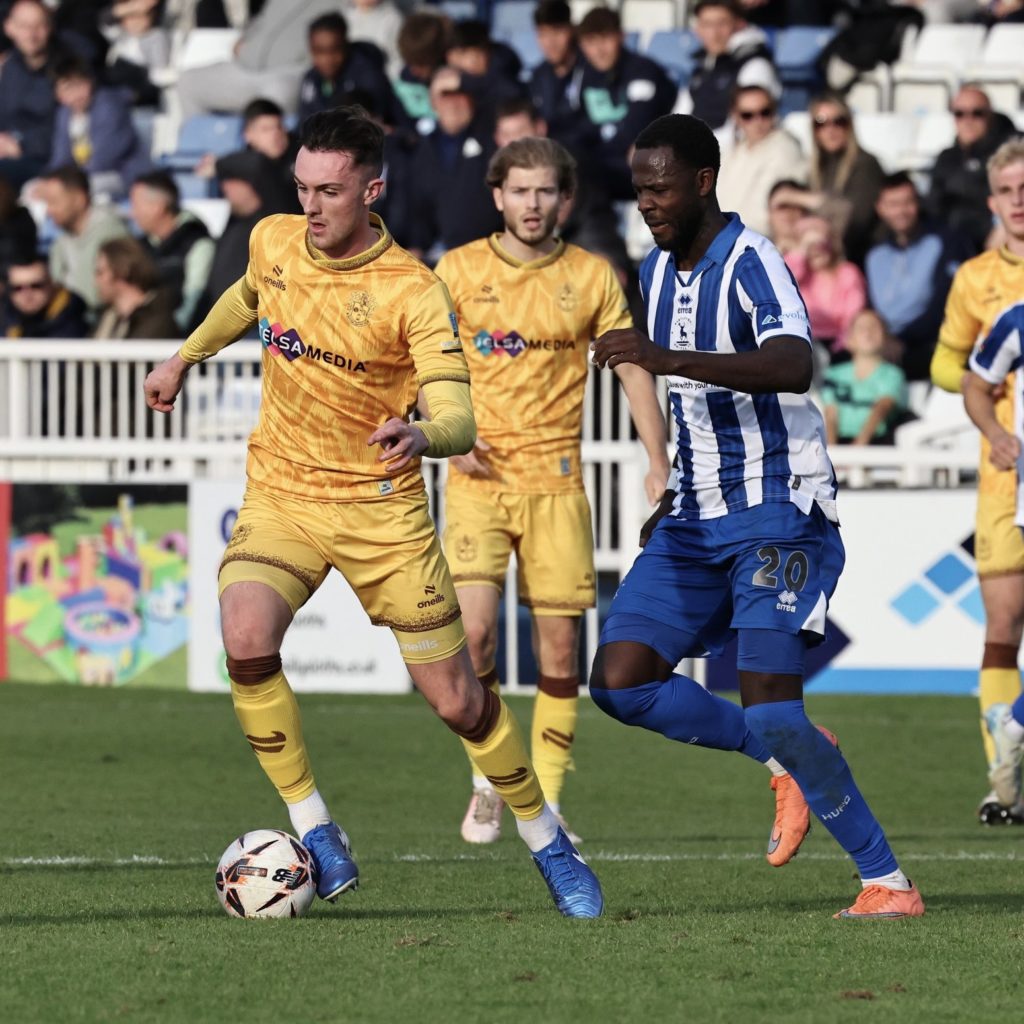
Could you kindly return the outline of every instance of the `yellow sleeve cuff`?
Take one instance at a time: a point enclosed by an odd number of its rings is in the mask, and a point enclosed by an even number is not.
[[[179,356],[187,363],[194,364],[209,358],[241,337],[255,324],[259,297],[242,277],[223,293],[202,323],[188,338],[179,351]]]
[[[960,352],[940,342],[935,349],[930,367],[930,374],[933,383],[940,388],[949,392],[960,393],[963,376],[967,368],[967,360],[970,353]]]
[[[476,442],[476,427],[468,383],[449,380],[434,380],[423,384],[423,390],[431,415],[431,419],[417,422],[428,442],[427,455],[434,458],[444,458],[468,453]]]

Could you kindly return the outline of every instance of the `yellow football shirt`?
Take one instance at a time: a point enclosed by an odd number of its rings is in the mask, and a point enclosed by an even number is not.
[[[495,235],[447,252],[435,269],[447,285],[456,308],[471,376],[473,406],[479,436],[493,448],[487,457],[496,475],[488,480],[472,479],[451,467],[449,486],[473,486],[492,492],[565,494],[582,490],[580,448],[584,395],[588,372],[590,341],[607,331],[632,326],[627,301],[608,261],[561,241],[549,256],[525,263],[505,252]]]
[[[947,390],[957,391],[976,342],[987,334],[997,316],[1009,306],[1024,299],[1024,260],[1003,248],[983,253],[963,263],[955,275],[946,303],[945,313],[932,366],[932,376],[935,383]],[[979,481],[979,491],[1016,493],[1016,474],[999,472],[989,463],[989,443],[982,436]],[[1005,396],[996,403],[996,414],[999,421],[1008,431],[1014,432],[1013,380],[1008,378]]]
[[[414,406],[420,385],[444,380],[468,383],[469,375],[448,290],[435,274],[396,244],[378,217],[370,216],[381,237],[368,251],[346,260],[328,260],[308,242],[305,217],[279,214],[262,220],[252,232],[246,283],[258,296],[259,336],[264,348],[262,401],[257,426],[250,437],[247,473],[251,484],[262,490],[326,501],[346,501],[423,488],[418,459],[397,475],[389,475],[378,459],[382,449],[367,446],[367,437],[390,417],[407,418]]]

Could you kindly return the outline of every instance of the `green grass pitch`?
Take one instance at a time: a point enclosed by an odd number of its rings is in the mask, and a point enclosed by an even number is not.
[[[502,842],[485,850],[464,846],[457,833],[467,794],[467,768],[458,745],[418,698],[304,697],[305,727],[321,790],[353,838],[364,884],[333,907],[317,901],[304,920],[229,920],[215,899],[212,868],[235,835],[257,827],[288,827],[287,819],[238,730],[227,698],[183,693],[0,685],[0,1019],[11,1022],[132,1021],[602,1022],[606,1021],[895,1022],[1013,1019],[1021,997],[1023,829],[983,829],[973,816],[983,786],[975,702],[956,698],[809,697],[812,716],[834,729],[904,866],[925,893],[927,916],[911,921],[856,923],[830,919],[857,891],[853,870],[823,828],[816,829],[793,864],[773,870],[762,859],[773,807],[766,771],[741,757],[683,747],[615,724],[583,701],[576,760],[563,805],[606,889],[607,915],[596,922],[565,921],[556,914],[507,814]],[[531,705],[518,698],[512,704],[525,722]]]

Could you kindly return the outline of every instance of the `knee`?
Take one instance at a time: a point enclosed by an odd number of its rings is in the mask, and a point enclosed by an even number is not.
[[[268,630],[261,630],[256,623],[237,617],[225,617],[222,621],[222,635],[225,651],[230,659],[241,660],[260,658],[279,654],[279,645],[275,645]]]
[[[636,669],[629,661],[607,646],[603,646],[598,649],[591,672],[589,684],[592,695],[596,698],[595,691],[602,691],[626,689],[638,684]]]
[[[755,704],[744,709],[745,720],[752,733],[761,739],[771,751],[784,749],[790,746],[795,738],[801,735],[810,724],[800,702],[798,707],[793,706],[794,702],[787,701]]]
[[[493,666],[497,647],[497,637],[496,630],[488,623],[478,620],[468,620],[464,618],[463,623],[467,639],[467,644],[475,670],[479,672],[487,669]]]
[[[474,695],[467,689],[445,693],[434,705],[434,711],[450,730],[460,735],[471,733],[479,721],[482,706],[479,695]]]

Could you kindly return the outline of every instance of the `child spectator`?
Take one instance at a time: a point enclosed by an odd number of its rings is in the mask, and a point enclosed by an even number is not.
[[[522,68],[521,61],[512,49],[506,45],[492,40],[485,22],[464,19],[453,26],[449,39],[446,60],[447,66],[459,72],[459,87],[472,95],[478,110],[493,128],[496,105],[504,100],[523,97],[526,92],[519,79]]]
[[[400,125],[414,129],[422,135],[431,131],[436,120],[430,97],[430,84],[434,73],[445,64],[448,22],[439,15],[425,11],[416,11],[406,17],[399,33],[397,43],[403,66],[393,85],[398,101],[397,116]]]
[[[299,122],[312,114],[337,106],[339,96],[357,90],[373,95],[375,109],[383,112],[386,121],[393,121],[394,94],[384,70],[382,53],[371,43],[352,44],[349,39],[347,22],[341,14],[329,13],[316,18],[309,26],[309,47],[312,65],[302,79],[299,97]]]
[[[54,72],[56,98],[59,102],[53,132],[49,170],[73,163],[89,174],[92,193],[123,197],[134,178],[152,168],[150,158],[134,129],[128,97],[122,90],[97,86],[94,73],[86,63],[76,58],[67,58],[57,65]]]
[[[873,310],[864,310],[854,318],[847,336],[847,347],[852,359],[839,365],[830,366],[825,374],[822,396],[829,444],[844,443],[861,445],[891,443],[896,420],[907,408],[906,381],[902,369],[885,361],[883,354],[887,340],[884,322]]]
[[[798,244],[785,255],[785,260],[798,284],[808,311],[812,335],[827,351],[833,360],[845,358],[845,339],[852,321],[866,306],[866,288],[863,274],[854,264],[844,258],[835,227],[823,216],[811,215],[803,218],[798,225]]]

